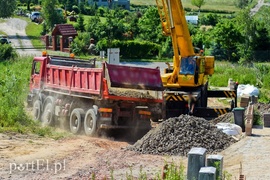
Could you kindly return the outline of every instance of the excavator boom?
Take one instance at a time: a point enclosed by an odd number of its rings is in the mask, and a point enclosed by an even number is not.
[[[213,57],[205,57],[199,56],[195,54],[190,35],[187,22],[185,16],[184,8],[183,8],[181,0],[156,0],[162,26],[163,34],[172,38],[172,45],[174,54],[173,61],[173,66],[166,69],[164,75],[162,75],[162,80],[164,87],[168,88],[199,87],[207,82],[207,75],[210,74],[205,72],[206,67],[205,66],[206,60],[211,63],[215,62],[214,61]]]

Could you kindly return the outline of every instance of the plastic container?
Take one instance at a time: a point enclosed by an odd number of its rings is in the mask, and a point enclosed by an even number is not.
[[[245,132],[245,122],[244,120],[245,108],[235,108],[233,109],[234,117],[234,123],[242,128],[242,132]]]

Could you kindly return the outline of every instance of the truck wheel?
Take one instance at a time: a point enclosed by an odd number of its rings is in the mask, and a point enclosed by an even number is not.
[[[70,131],[74,134],[78,134],[80,131],[82,126],[82,122],[84,114],[84,111],[81,109],[77,108],[75,109],[71,112],[70,119]]]
[[[97,128],[97,118],[94,110],[93,109],[89,109],[86,113],[84,121],[84,128],[86,135],[93,136],[96,134]]]
[[[45,104],[44,110],[42,115],[42,119],[41,119],[43,124],[46,125],[52,126],[54,123],[54,110],[53,103],[49,101]]]
[[[36,100],[33,105],[33,117],[35,121],[40,121],[41,119],[42,108],[42,104],[40,100]]]

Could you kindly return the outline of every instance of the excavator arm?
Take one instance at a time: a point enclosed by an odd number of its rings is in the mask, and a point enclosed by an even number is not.
[[[163,34],[166,36],[171,36],[174,55],[173,60],[173,69],[168,68],[162,76],[162,81],[164,86],[170,88],[193,87],[197,87],[201,85],[205,82],[207,78],[205,73],[205,57],[195,56],[194,49],[189,32],[184,10],[181,0],[156,0],[156,4],[157,4],[161,22]],[[190,71],[188,66],[193,66]],[[213,61],[212,56],[209,61]]]

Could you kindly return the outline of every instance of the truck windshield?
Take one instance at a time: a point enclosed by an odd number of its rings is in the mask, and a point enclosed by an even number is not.
[[[39,74],[40,73],[40,69],[41,63],[36,61],[35,61],[33,65],[33,73],[35,74]]]
[[[195,74],[196,64],[196,62],[194,58],[192,57],[187,57],[189,58],[185,58],[181,59],[181,63],[180,74],[185,74],[185,75],[189,74],[191,75]]]

